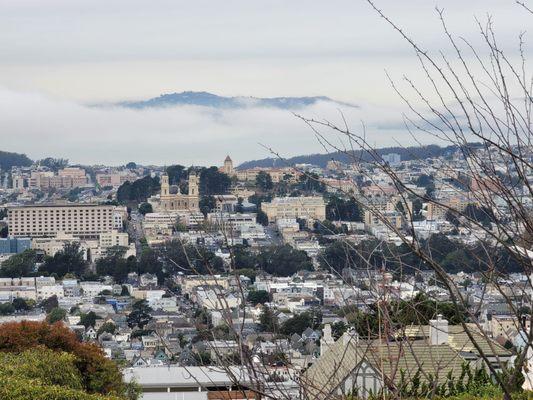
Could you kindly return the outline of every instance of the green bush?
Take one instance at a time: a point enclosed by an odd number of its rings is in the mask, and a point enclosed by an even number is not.
[[[0,398],[4,400],[24,400],[28,399],[37,400],[119,400],[119,397],[88,394],[83,391],[83,379],[76,365],[76,358],[73,354],[42,348],[36,348],[20,353],[0,353]]]

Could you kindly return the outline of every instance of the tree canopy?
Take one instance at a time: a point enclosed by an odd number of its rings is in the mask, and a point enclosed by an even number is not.
[[[265,192],[270,190],[273,188],[273,184],[271,176],[267,173],[263,171],[260,171],[257,175],[255,180],[256,184],[256,185],[261,191]]]
[[[11,152],[0,151],[0,170],[5,171],[9,170],[15,166],[27,167],[32,165],[33,161],[24,154],[22,154]]]
[[[87,266],[87,263],[84,258],[84,252],[80,248],[79,243],[67,243],[62,250],[57,252],[54,256],[47,256],[43,264],[39,268],[39,272],[44,272],[48,274],[54,274],[61,277],[69,273],[79,277],[83,275]]]
[[[12,256],[1,264],[0,273],[1,277],[6,277],[15,278],[24,276],[28,276],[32,274],[34,270],[35,264],[37,260],[37,256],[35,251],[28,249],[21,253]]]
[[[263,304],[270,301],[270,296],[268,291],[262,290],[253,290],[248,293],[247,300],[253,304],[251,305]]]
[[[212,195],[219,194],[223,194],[227,193],[231,185],[231,178],[227,175],[219,171],[217,167],[213,166],[208,168],[202,168],[199,173],[200,181],[199,190],[201,195],[207,196]]]
[[[144,202],[139,205],[138,210],[140,214],[144,215],[148,213],[152,213],[153,212],[153,208],[151,204],[149,203]]]
[[[326,206],[326,219],[332,221],[355,221],[362,222],[361,211],[359,205],[354,198],[344,199],[337,196],[332,196]]]
[[[122,376],[116,364],[107,358],[99,347],[93,344],[79,342],[75,334],[60,323],[51,325],[46,322],[36,322],[24,321],[17,323],[7,323],[0,326],[0,353],[11,353],[8,358],[20,353],[38,350],[37,354],[43,354],[42,362],[29,356],[37,370],[27,370],[32,366],[23,364],[17,370],[34,374],[35,378],[47,378],[43,384],[54,384],[58,380],[67,379],[59,374],[67,368],[71,372],[78,371],[73,375],[71,380],[61,385],[75,389],[71,385],[90,393],[125,395],[127,389],[122,380]],[[55,355],[67,354],[60,360],[66,363],[61,367],[51,358],[46,356],[53,354],[46,349],[52,350]],[[42,365],[48,360],[48,366]],[[67,399],[68,397],[53,397]],[[2,362],[0,368],[6,364]],[[57,372],[53,367],[57,365]],[[25,397],[17,397],[22,400]],[[8,364],[7,368],[12,368]]]
[[[131,183],[127,181],[120,186],[117,191],[117,201],[123,204],[128,203],[139,203],[144,202],[152,195],[156,194],[160,188],[159,178],[148,175]]]

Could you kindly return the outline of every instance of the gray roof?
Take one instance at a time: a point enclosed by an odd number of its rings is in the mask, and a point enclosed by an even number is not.
[[[421,381],[425,381],[425,374],[431,373],[440,385],[445,381],[448,373],[456,377],[461,374],[463,360],[461,356],[448,345],[428,345],[426,341],[402,342],[358,341],[347,333],[338,340],[305,372],[301,379],[309,399],[314,400],[324,399],[336,390],[343,381],[364,361],[374,368],[380,378],[385,378],[385,386],[393,386],[399,384],[402,370],[408,380],[414,376],[419,370],[422,372]]]
[[[198,367],[194,366],[188,367],[184,367],[176,365],[170,365],[166,366],[135,367],[125,369],[123,373],[126,383],[135,380],[142,388],[155,387],[206,387],[217,386],[221,387],[234,385],[236,380],[240,382],[246,381],[244,371],[236,367],[229,367],[233,377],[222,368],[214,367]]]

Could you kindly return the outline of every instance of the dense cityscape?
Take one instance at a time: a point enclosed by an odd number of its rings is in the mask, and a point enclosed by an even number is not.
[[[438,356],[452,359],[445,365],[426,365],[443,378],[462,371],[463,363],[491,372],[484,364],[487,358],[497,372],[527,345],[528,320],[523,327],[514,312],[516,307],[524,316],[530,312],[531,294],[528,275],[489,235],[500,228],[501,215],[508,213],[502,201],[499,209],[490,209],[478,199],[492,185],[489,177],[472,176],[462,149],[450,147],[422,159],[423,147],[407,161],[398,153],[382,153],[379,159],[348,164],[332,159],[324,165],[300,164],[277,168],[255,167],[243,169],[235,166],[229,155],[216,167],[144,166],[131,162],[122,167],[70,166],[67,160],[49,158],[33,162],[22,155],[2,153],[0,272],[0,323],[31,321],[63,324],[82,341],[97,344],[108,358],[120,364],[126,382],[135,382],[146,399],[159,398],[161,392],[178,393],[186,398],[190,390],[218,393],[240,389],[253,398],[254,378],[273,394],[297,398],[306,389],[308,398],[323,398],[319,388],[341,392],[350,368],[331,365],[347,351],[346,364],[359,357],[371,366],[384,363],[368,348],[391,338],[417,339],[412,355],[402,355],[407,366],[433,348],[439,349]],[[417,257],[405,242],[415,239],[430,250],[469,307],[459,312],[452,302],[453,295],[430,264]],[[384,384],[373,368],[359,390],[377,394]],[[460,324],[472,324],[474,336],[486,338],[480,351]],[[479,146],[472,145],[469,151],[482,161],[497,158]],[[500,253],[495,272],[488,267],[487,246]],[[530,209],[532,201],[525,187],[519,187],[520,203]],[[255,366],[261,377],[250,377],[250,366]],[[330,377],[322,373],[330,369],[338,371]],[[401,191],[393,176],[406,188]],[[523,254],[531,260],[531,250]]]
[[[529,66],[533,1],[387,0],[267,0],[169,0],[0,0],[0,395],[5,400],[533,400],[533,70]]]

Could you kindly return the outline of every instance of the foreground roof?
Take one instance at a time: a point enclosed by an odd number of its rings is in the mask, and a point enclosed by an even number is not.
[[[370,341],[358,341],[347,333],[336,342],[307,370],[302,378],[302,382],[309,399],[324,399],[331,395],[341,384],[361,363],[365,362],[373,368],[377,378],[383,382],[385,387],[394,387],[400,383],[401,375],[408,381],[419,371],[421,382],[428,381],[428,374],[431,374],[438,384],[445,383],[448,373],[457,378],[461,373],[463,358],[447,344],[437,345],[430,345],[425,341],[400,341],[392,342]]]

